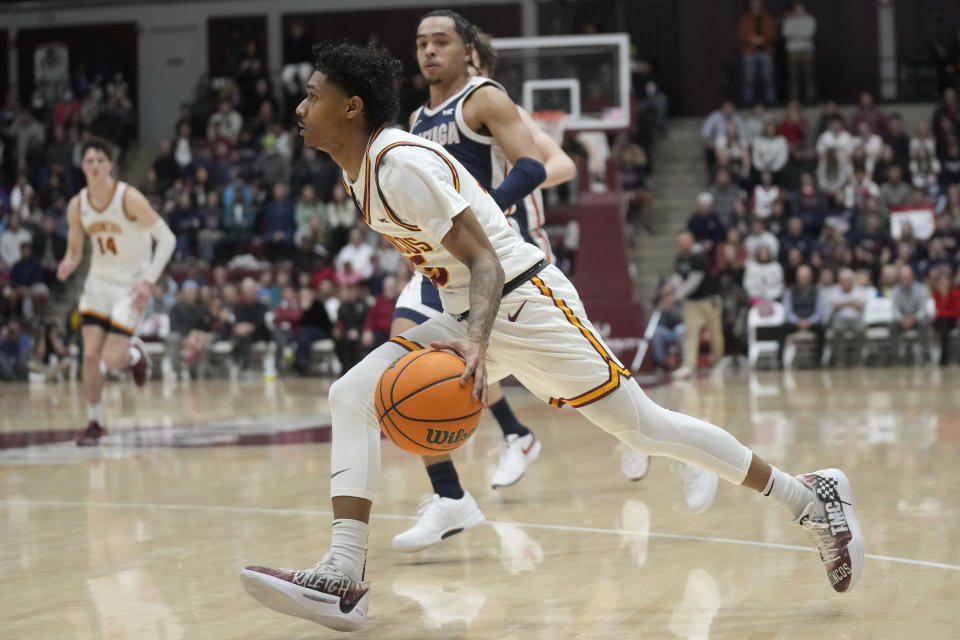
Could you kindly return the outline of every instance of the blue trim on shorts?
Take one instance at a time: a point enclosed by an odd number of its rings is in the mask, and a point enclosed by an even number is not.
[[[406,318],[418,324],[421,324],[427,321],[429,317],[423,314],[408,308],[398,307],[394,311],[392,318],[394,321],[398,318]]]
[[[421,303],[426,306],[442,314],[443,309],[438,290],[427,277],[421,279]]]

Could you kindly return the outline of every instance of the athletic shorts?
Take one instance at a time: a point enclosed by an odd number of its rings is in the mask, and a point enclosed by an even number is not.
[[[429,280],[420,273],[416,271],[398,297],[395,306],[393,318],[404,318],[409,319],[419,324],[424,322],[443,313],[442,305],[438,291]]]
[[[503,298],[490,337],[486,360],[488,380],[491,384],[511,374],[532,393],[555,407],[566,405],[582,407],[597,401],[617,389],[622,381],[630,377],[630,373],[611,352],[587,317],[577,291],[559,269],[551,265]],[[440,313],[428,321],[388,341],[409,351],[424,348],[432,341],[441,341],[466,336],[467,321],[458,321],[452,314]],[[391,354],[387,364],[398,354]]]
[[[91,275],[86,280],[79,304],[79,310],[84,325],[101,326],[105,331],[132,336],[135,332],[142,314],[133,308],[133,293],[134,283],[122,284],[106,281]]]

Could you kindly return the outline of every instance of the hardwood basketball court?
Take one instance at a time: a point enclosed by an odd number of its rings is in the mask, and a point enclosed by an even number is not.
[[[645,480],[633,484],[621,476],[615,440],[569,410],[550,409],[519,388],[508,392],[517,413],[543,439],[544,452],[518,485],[492,492],[486,483],[495,466],[498,429],[488,416],[473,439],[456,454],[461,477],[491,521],[423,553],[406,555],[392,551],[390,539],[415,521],[417,505],[430,486],[420,461],[384,441],[381,495],[374,507],[367,574],[373,585],[368,625],[356,638],[480,638],[956,637],[960,632],[957,609],[960,586],[960,370],[914,369],[744,374],[648,389],[656,402],[720,423],[773,463],[794,473],[839,465],[850,477],[868,555],[861,581],[850,595],[834,594],[814,550],[782,510],[752,492],[722,483],[713,507],[698,516],[685,507],[679,482],[664,459],[655,459]],[[245,563],[304,568],[319,560],[329,541],[329,421],[323,380],[284,379],[275,383],[215,381],[153,385],[142,391],[125,382],[107,384],[104,406],[111,434],[100,449],[86,450],[60,439],[86,421],[79,385],[0,387],[0,603],[0,638],[339,638],[336,632],[267,610],[246,595],[237,576]]]

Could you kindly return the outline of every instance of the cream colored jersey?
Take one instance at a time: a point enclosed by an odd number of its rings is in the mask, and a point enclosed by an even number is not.
[[[124,194],[129,185],[118,180],[110,201],[103,210],[98,210],[90,204],[87,187],[80,191],[81,222],[85,231],[91,238],[93,253],[89,277],[118,284],[136,283],[142,280],[151,259],[152,245],[150,234],[136,219],[124,209]]]
[[[442,246],[441,242],[451,227],[453,218],[468,207],[473,211],[499,257],[507,282],[546,257],[542,250],[524,241],[508,224],[496,203],[465,167],[440,145],[397,129],[382,128],[373,134],[366,150],[357,181],[352,183],[344,173],[344,182],[369,226],[386,237],[414,266],[437,286],[444,309],[447,313],[459,314],[469,308],[469,269]]]

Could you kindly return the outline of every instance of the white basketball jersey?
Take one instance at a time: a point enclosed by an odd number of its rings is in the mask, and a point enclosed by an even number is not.
[[[110,201],[103,210],[96,210],[89,201],[87,188],[82,189],[79,195],[80,201],[82,226],[91,239],[93,253],[89,276],[117,283],[135,283],[142,279],[150,262],[152,251],[152,242],[148,231],[131,215],[126,212],[123,205],[124,195],[128,185],[118,180]]]
[[[345,184],[369,226],[386,237],[406,258],[438,288],[444,310],[455,315],[469,308],[469,269],[442,246],[441,242],[452,226],[452,219],[468,207],[473,211],[500,260],[507,281],[522,273],[546,256],[541,250],[523,240],[509,225],[496,203],[463,165],[440,145],[397,129],[380,129],[371,136],[356,182],[351,183],[344,172]]]

